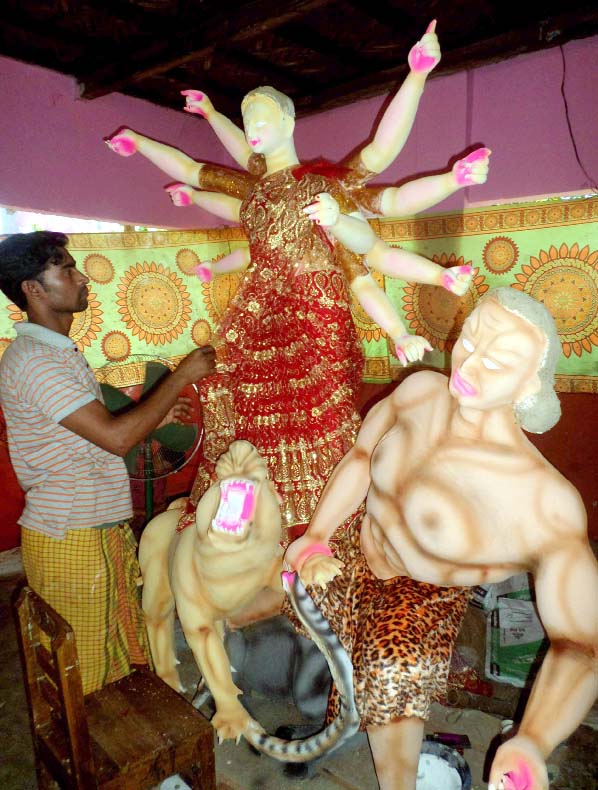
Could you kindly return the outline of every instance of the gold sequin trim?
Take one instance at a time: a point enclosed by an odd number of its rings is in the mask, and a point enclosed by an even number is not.
[[[351,171],[343,177],[343,185],[353,193],[353,188],[361,186],[373,178],[378,174],[368,169],[363,162],[361,156],[361,151],[344,159],[340,164],[343,167],[347,168]]]
[[[337,389],[335,393],[322,404],[320,406],[311,408],[311,413],[313,417],[319,417],[323,414],[330,408],[338,404],[348,398],[351,397],[352,391],[346,384]]]
[[[361,209],[367,212],[378,216],[382,216],[382,195],[386,188],[373,186],[371,187],[362,187],[351,192],[355,198],[357,203]]]
[[[204,164],[199,171],[198,186],[204,190],[224,194],[242,200],[247,197],[257,180],[255,176],[225,167],[213,165]]]

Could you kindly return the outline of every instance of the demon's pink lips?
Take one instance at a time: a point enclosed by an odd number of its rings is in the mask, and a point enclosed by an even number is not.
[[[257,145],[260,141],[260,139],[258,138],[254,139],[251,139],[250,141],[250,145],[254,146]]]
[[[453,370],[451,377],[451,383],[454,389],[460,396],[471,397],[477,395],[477,390],[462,378],[458,370]]]

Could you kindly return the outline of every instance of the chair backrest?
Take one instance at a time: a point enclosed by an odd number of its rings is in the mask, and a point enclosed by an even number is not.
[[[30,588],[26,586],[21,590],[15,605],[18,622],[18,634],[25,674],[36,761],[43,764],[62,787],[89,788],[96,786],[87,719],[84,706],[82,684],[78,662],[75,636],[69,624],[48,604]]]

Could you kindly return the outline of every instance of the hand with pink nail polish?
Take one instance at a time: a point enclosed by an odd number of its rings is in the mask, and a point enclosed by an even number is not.
[[[475,150],[465,157],[455,162],[452,169],[453,175],[458,186],[468,186],[474,184],[482,184],[486,182],[489,169],[489,159],[491,152],[490,148],[482,147]]]
[[[436,33],[436,20],[433,20],[429,25],[424,35],[411,49],[408,56],[408,63],[412,72],[422,75],[426,75],[430,73],[440,61],[441,57],[440,47]]]
[[[462,265],[445,269],[440,278],[440,285],[450,292],[460,297],[464,295],[467,291],[471,282],[473,275],[473,267],[470,265]]]
[[[122,128],[113,136],[104,140],[108,147],[120,156],[127,157],[136,153],[138,149],[138,146],[135,133],[126,128]]]
[[[395,347],[395,353],[401,364],[406,367],[409,362],[418,361],[422,359],[426,351],[432,351],[433,348],[427,339],[419,335],[403,334],[397,341]]]
[[[195,267],[195,273],[199,280],[204,283],[210,282],[213,278],[212,262],[207,260],[206,262],[202,262]]]
[[[193,203],[193,197],[194,189],[186,184],[180,183],[176,183],[165,188],[175,206],[180,207],[187,207]]]
[[[204,92],[196,90],[185,90],[180,93],[186,97],[186,103],[183,111],[193,114],[197,114],[207,119],[214,110],[213,104],[209,98]]]

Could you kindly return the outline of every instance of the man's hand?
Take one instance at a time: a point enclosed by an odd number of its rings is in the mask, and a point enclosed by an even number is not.
[[[155,427],[160,428],[171,423],[180,424],[188,423],[193,420],[194,414],[191,404],[192,402],[190,398],[183,396],[179,396],[176,403],[171,408],[160,423]]]
[[[410,51],[408,57],[408,63],[412,71],[422,75],[426,75],[430,73],[439,62],[441,58],[440,47],[435,31],[436,27],[436,20],[433,20],[429,25],[424,35],[414,46]]]
[[[312,221],[324,227],[332,227],[338,222],[340,215],[340,209],[336,200],[329,193],[320,193],[314,198],[315,202],[304,208],[303,211]]]
[[[180,93],[186,97],[186,104],[183,111],[193,114],[197,114],[209,120],[209,116],[214,110],[213,105],[209,98],[204,92],[196,90],[185,90]]]
[[[116,153],[125,157],[130,156],[136,153],[138,149],[138,145],[135,133],[126,128],[122,128],[114,135],[111,138],[105,139],[105,143]]]
[[[213,374],[216,370],[216,354],[215,349],[211,346],[204,346],[193,351],[181,361],[176,370],[174,375],[178,376],[184,380],[184,384],[192,383]]]

